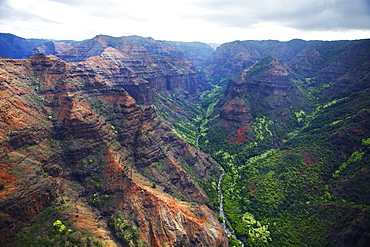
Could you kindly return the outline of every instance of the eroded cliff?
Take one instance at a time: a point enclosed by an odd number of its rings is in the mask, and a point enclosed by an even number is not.
[[[83,62],[69,64],[53,56],[38,54],[24,60],[0,59],[1,106],[0,183],[4,185],[0,192],[0,210],[1,241],[9,245],[41,243],[51,244],[60,241],[89,241],[94,245],[179,246],[183,245],[200,246],[227,246],[227,237],[214,213],[206,206],[207,196],[200,184],[217,179],[218,168],[212,160],[176,136],[169,125],[158,118],[153,107],[141,108],[133,97],[121,88],[113,88],[106,76],[111,72],[113,77],[118,69],[117,65],[110,63],[100,57],[90,58]],[[104,77],[97,72],[104,65]],[[132,75],[132,82],[139,79]]]
[[[67,62],[78,62],[85,61],[84,65],[80,65],[93,72],[98,74],[102,79],[108,81],[111,86],[123,88],[127,90],[137,101],[140,104],[148,105],[153,103],[154,92],[165,94],[175,93],[184,97],[195,96],[198,92],[198,82],[202,75],[186,57],[182,51],[174,46],[161,41],[157,41],[151,38],[133,37],[121,37],[117,38],[103,35],[99,35],[94,38],[81,43],[66,51],[56,55]],[[108,73],[104,70],[107,66],[110,67]]]

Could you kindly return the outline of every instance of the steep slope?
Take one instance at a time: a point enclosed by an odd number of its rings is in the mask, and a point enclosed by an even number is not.
[[[265,56],[260,61],[229,80],[224,96],[215,107],[215,114],[213,120],[209,124],[208,134],[205,138],[210,141],[208,145],[205,141],[200,147],[210,153],[226,148],[231,154],[242,152],[249,157],[257,154],[266,147],[276,147],[280,145],[283,139],[288,139],[287,133],[303,125],[299,122],[300,112],[310,113],[312,109],[311,103],[292,81],[297,78],[290,66],[281,62],[272,56]]]
[[[223,75],[232,79],[227,80],[221,78],[221,83],[213,79],[215,84],[223,85],[222,81],[228,81],[225,97],[218,104],[214,116],[219,115],[213,123],[215,127],[212,135],[214,139],[221,135],[228,140],[232,134],[237,139],[236,144],[243,144],[243,134],[237,133],[239,128],[243,128],[242,132],[250,130],[248,135],[255,141],[254,135],[258,132],[269,132],[275,139],[275,145],[287,138],[287,134],[304,125],[308,115],[312,113],[317,104],[324,104],[350,95],[368,87],[366,79],[368,71],[369,40],[328,42],[320,41],[303,42],[297,39],[289,42],[267,41],[258,42],[246,41],[237,41],[220,47],[208,62],[215,62],[215,66],[220,66],[220,68],[211,73],[221,73],[226,68],[229,72]],[[239,62],[225,61],[219,58],[228,57],[233,60],[240,52],[249,54],[245,57],[239,57],[242,64],[250,61],[254,64],[242,70]],[[270,55],[259,59],[260,54],[269,52],[278,55],[283,60],[277,59]],[[262,130],[257,131],[257,122],[252,131],[250,127],[254,124],[257,119]],[[266,145],[266,135],[263,142],[258,142],[258,145]],[[223,126],[223,131],[218,129]],[[230,69],[229,65],[235,66]],[[234,151],[239,152],[240,148]],[[219,139],[216,143],[220,143]]]
[[[88,71],[83,70],[79,64],[68,64],[55,57],[38,54],[25,60],[1,59],[1,162],[0,221],[2,242],[12,246],[40,244],[51,245],[63,242],[70,243],[89,242],[94,246],[109,245],[159,246],[188,244],[192,246],[227,246],[227,238],[214,213],[206,206],[207,196],[196,181],[203,181],[202,187],[208,181],[217,181],[218,168],[212,160],[176,137],[169,125],[158,119],[153,108],[141,109],[133,98],[123,89],[110,87],[106,82]]]
[[[370,40],[328,42],[293,40],[288,42],[270,41],[237,41],[220,46],[206,62],[204,74],[198,69],[208,55],[199,54],[204,48],[193,49],[176,42],[167,42],[135,36],[117,38],[100,35],[58,55],[69,63],[52,56],[37,55],[25,60],[1,59],[0,193],[0,215],[1,241],[13,246],[41,244],[51,246],[63,243],[74,245],[82,242],[92,246],[108,245],[139,246],[227,246],[227,238],[215,214],[205,204],[216,210],[219,205],[217,183],[221,171],[213,160],[197,149],[210,153],[227,170],[221,182],[225,215],[229,226],[246,246],[368,246],[370,242],[369,215],[370,99]],[[240,246],[239,242],[230,239],[229,245]]]

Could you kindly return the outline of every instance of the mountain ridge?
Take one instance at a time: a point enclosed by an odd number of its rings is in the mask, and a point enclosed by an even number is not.
[[[229,229],[247,246],[366,246],[369,242],[369,188],[370,88],[370,40],[342,41],[236,41],[221,45],[211,54],[205,45],[161,41],[137,36],[117,37],[99,35],[53,55],[36,54],[26,59],[17,60],[2,58],[0,65],[1,100],[0,179],[1,240],[11,246],[33,245],[35,241],[44,244],[87,242],[94,246],[162,246],[241,246],[232,236],[228,239],[220,223],[225,219]],[[220,188],[223,192],[224,219],[217,218]],[[220,164],[226,172],[218,188]]]

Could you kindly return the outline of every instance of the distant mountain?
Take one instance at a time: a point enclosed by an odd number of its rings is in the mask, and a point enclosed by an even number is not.
[[[201,90],[207,87],[202,76],[197,67],[206,60],[205,59],[211,55],[213,51],[211,47],[205,44],[198,42],[187,43],[185,42],[172,42],[158,41],[151,38],[144,38],[139,36],[117,37],[113,37],[105,35],[99,35],[91,39],[82,42],[70,41],[49,41],[42,43],[44,40],[29,40],[10,35],[3,34],[2,38],[9,40],[13,38],[12,42],[4,42],[3,56],[11,58],[24,58],[34,54],[41,53],[54,55],[68,62],[78,62],[86,60],[85,67],[109,81],[111,86],[118,86],[123,87],[133,95],[140,104],[151,104],[154,99],[154,91],[165,93],[174,90],[181,91],[182,97],[187,97],[190,95],[196,95]],[[114,68],[108,73],[104,70],[99,69],[100,66],[104,66],[105,61],[112,63]],[[24,47],[20,56],[16,47]],[[4,47],[9,45],[9,49]],[[91,57],[101,57],[99,59]]]
[[[243,69],[247,68],[267,55],[271,55],[283,62],[286,62],[294,58],[296,55],[315,41],[293,40],[287,42],[283,42],[272,40],[268,40],[266,41],[236,41],[224,44],[218,47],[214,55],[208,59],[205,65],[205,68],[209,76],[220,78],[227,78],[239,72]]]
[[[0,33],[0,57],[4,57],[17,59],[29,57],[31,55],[31,51],[35,48],[42,43],[46,42],[49,40],[37,39],[26,39],[7,33]]]
[[[212,50],[216,50],[217,48],[218,47],[222,44],[212,43],[206,43],[214,49]]]
[[[184,52],[186,56],[186,58],[193,62],[196,65],[203,65],[206,59],[212,55],[214,51],[213,47],[208,44],[203,43],[199,42],[182,42],[168,41],[164,41],[178,48]]]

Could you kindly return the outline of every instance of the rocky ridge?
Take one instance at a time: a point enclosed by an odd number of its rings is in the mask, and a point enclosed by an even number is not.
[[[136,99],[139,104],[149,105],[154,103],[154,94],[157,93],[168,95],[175,94],[182,98],[195,97],[199,94],[200,90],[206,90],[208,85],[204,83],[205,79],[203,73],[198,70],[200,65],[205,61],[206,57],[212,54],[213,50],[209,45],[197,42],[190,43],[158,41],[151,38],[145,38],[137,36],[119,37],[113,37],[105,35],[99,35],[95,37],[81,42],[69,41],[50,41],[43,43],[42,40],[26,49],[21,57],[12,53],[18,41],[13,44],[3,43],[8,46],[0,50],[0,54],[5,54],[2,56],[13,58],[24,58],[28,55],[39,53],[43,53],[47,55],[52,54],[68,62],[80,62],[85,60],[89,60],[85,66],[93,73],[97,73],[107,81],[109,82],[112,87],[119,87],[124,88]],[[114,71],[105,75],[103,71],[106,66],[112,67],[116,66]],[[18,39],[27,42],[32,43],[33,41],[14,36]],[[106,61],[90,58],[93,57],[99,57]],[[106,60],[113,65],[107,65]],[[6,34],[1,35],[6,39]],[[99,69],[102,65],[103,69]]]
[[[312,111],[312,107],[305,97],[292,80],[298,78],[288,64],[282,62],[271,56],[266,56],[253,65],[245,69],[228,81],[227,89],[224,96],[216,106],[219,112],[219,118],[214,125],[226,131],[230,134],[229,144],[243,144],[257,141],[258,139],[254,133],[253,125],[259,122],[255,119],[263,117],[270,119],[275,119],[274,124],[276,126],[280,125],[280,128],[284,128],[283,123],[288,119],[295,115],[293,113],[302,109],[308,113]],[[276,136],[278,133],[270,134]],[[259,115],[255,114],[259,111]]]
[[[110,82],[111,87],[120,87],[125,89],[141,104],[148,105],[153,103],[154,92],[165,94],[175,93],[184,97],[197,95],[199,88],[198,84],[202,76],[190,61],[185,58],[185,54],[177,48],[164,42],[157,41],[151,38],[131,37],[122,37],[118,38],[101,35],[77,45],[74,48],[56,55],[67,62],[79,62],[87,59],[87,64],[92,65],[89,69],[103,77]],[[115,71],[111,71],[118,76],[112,76],[111,74],[105,75],[98,69],[106,63],[97,59],[92,60],[91,57],[99,57],[115,66]]]

